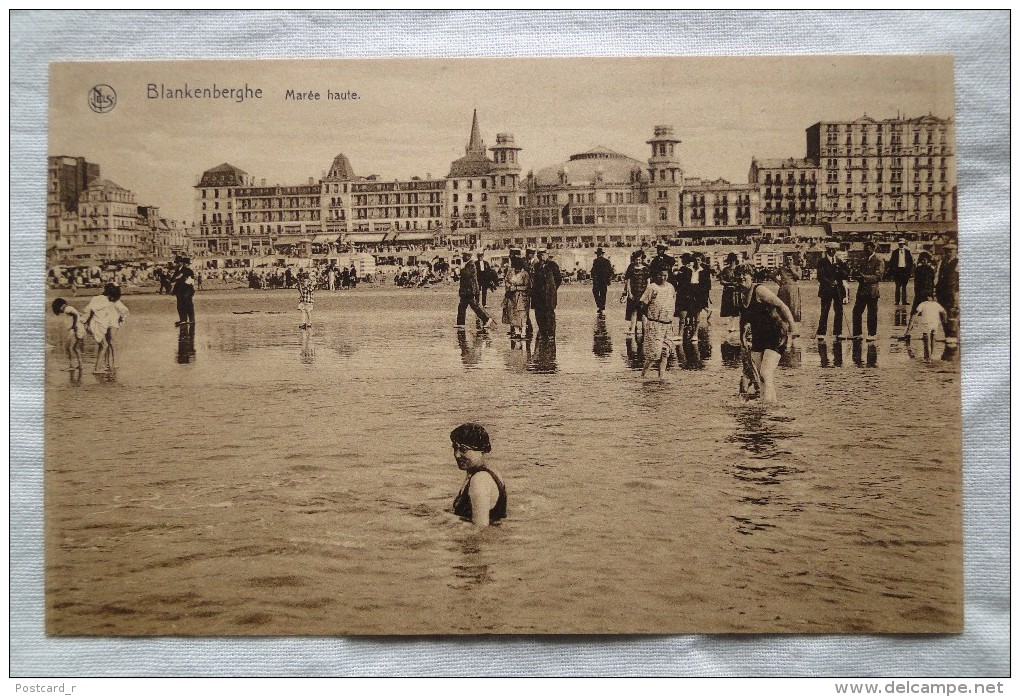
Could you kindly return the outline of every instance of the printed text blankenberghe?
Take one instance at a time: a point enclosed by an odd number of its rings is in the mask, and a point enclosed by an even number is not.
[[[175,87],[160,83],[148,83],[146,94],[148,99],[178,100],[197,99],[230,99],[237,103],[241,103],[248,99],[262,99],[264,91],[260,88],[252,88],[246,83],[241,87],[222,87],[214,83],[210,86],[193,86],[186,82],[181,86]]]

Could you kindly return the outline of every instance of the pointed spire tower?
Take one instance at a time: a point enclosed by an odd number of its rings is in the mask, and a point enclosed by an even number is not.
[[[470,140],[465,150],[466,156],[475,158],[484,159],[487,151],[484,142],[481,137],[477,116],[477,108],[473,112]]]
[[[487,149],[482,139],[476,110],[473,111],[470,139],[465,149],[465,156],[451,163],[450,173],[446,176],[450,178],[478,177],[487,176],[493,164],[487,154]]]

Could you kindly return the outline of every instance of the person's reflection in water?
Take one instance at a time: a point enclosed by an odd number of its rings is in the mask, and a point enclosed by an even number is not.
[[[894,312],[894,327],[906,327],[908,320],[908,312],[907,308],[897,308]]]
[[[779,366],[787,368],[797,368],[801,367],[802,361],[802,350],[792,338],[779,361]]]
[[[739,344],[735,344],[729,341],[723,341],[720,346],[720,351],[722,363],[726,368],[739,368],[742,366],[741,355],[742,350]]]
[[[312,339],[312,332],[309,324],[309,326],[301,330],[301,349],[300,356],[302,364],[310,365],[314,362],[315,356],[315,348]]]
[[[835,365],[834,356],[831,362],[829,354],[828,345],[825,339],[823,338],[817,340],[817,346],[821,367],[826,368]],[[837,339],[833,344],[833,354],[837,351],[841,351],[841,342]]]
[[[636,339],[632,336],[626,337],[626,353],[625,360],[628,367],[633,370],[641,370],[643,367],[643,355],[641,338]]]
[[[875,342],[867,342],[866,353],[864,347],[865,342],[860,340],[854,340],[852,348],[852,358],[855,364],[859,367],[867,367],[872,368],[877,366],[878,351]],[[866,364],[865,361],[865,353],[866,355]]]
[[[711,359],[712,353],[712,345],[710,332],[708,326],[703,324],[699,326],[697,333],[698,340],[697,344],[700,358],[703,362]]]
[[[556,357],[556,342],[554,337],[540,334],[535,338],[534,352],[530,368],[531,372],[540,373],[555,373],[557,370]]]
[[[461,354],[462,361],[465,367],[469,367],[477,365],[480,363],[484,341],[484,335],[480,333],[476,334],[470,343],[465,329],[457,329],[457,339]]]
[[[612,354],[612,340],[607,328],[604,314],[600,313],[597,317],[594,329],[593,338],[593,346],[592,350],[595,356],[603,358]]]
[[[179,330],[176,360],[178,364],[188,364],[194,362],[196,358],[195,339],[195,323],[184,323],[179,326]]]
[[[957,345],[948,343],[944,345],[942,356],[942,361],[953,361],[959,356],[959,345]]]
[[[700,341],[692,341],[690,334],[685,332],[683,340],[679,341],[675,344],[675,354],[679,365],[685,369],[690,370],[698,370],[704,368],[704,363],[701,356],[700,345]]]

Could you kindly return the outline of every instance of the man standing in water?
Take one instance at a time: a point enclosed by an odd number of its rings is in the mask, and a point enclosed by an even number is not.
[[[879,289],[879,283],[884,275],[885,265],[883,261],[875,252],[875,243],[869,240],[864,246],[866,257],[859,270],[858,278],[859,282],[853,310],[853,338],[858,339],[862,336],[862,316],[867,309],[868,340],[874,342],[877,332]]]
[[[177,309],[180,320],[174,325],[195,324],[195,313],[193,301],[195,290],[195,275],[190,266],[190,259],[186,257],[178,257],[176,269],[170,279],[173,293],[177,300]]]
[[[914,265],[914,261],[911,252],[906,246],[906,239],[899,238],[897,248],[892,251],[889,261],[889,268],[895,284],[895,305],[905,305],[909,304],[907,297],[907,287]]]
[[[538,260],[533,273],[532,298],[532,305],[535,311],[538,335],[544,338],[551,338],[555,336],[556,321],[555,312],[557,305],[558,288],[562,282],[562,276],[559,266],[552,260],[548,258],[548,253],[545,249],[537,251]]]
[[[959,278],[957,248],[955,243],[951,242],[943,249],[943,258],[937,267],[935,292],[938,301],[947,312],[947,317],[943,324],[947,345],[953,345],[958,342],[959,320]]]
[[[466,311],[469,306],[483,323],[484,328],[489,328],[494,322],[481,307],[479,303],[480,293],[480,287],[478,277],[478,266],[474,263],[470,252],[464,252],[462,256],[464,262],[461,269],[459,283],[459,302],[456,326],[463,327],[465,323]]]
[[[608,288],[611,282],[614,272],[611,262],[604,257],[604,249],[600,247],[595,250],[595,258],[591,267],[592,291],[599,315],[603,314],[605,310]]]
[[[819,283],[818,293],[821,303],[821,312],[817,329],[817,339],[824,339],[827,331],[829,311],[831,306],[834,313],[833,324],[833,333],[838,339],[843,333],[843,302],[846,292],[844,281],[849,275],[848,269],[843,261],[837,258],[836,253],[839,244],[833,243],[828,243],[824,254],[817,266],[817,279]]]

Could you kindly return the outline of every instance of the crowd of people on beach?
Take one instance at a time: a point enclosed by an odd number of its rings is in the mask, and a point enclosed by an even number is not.
[[[766,270],[749,263],[751,254],[728,253],[721,268],[713,268],[704,253],[684,252],[675,259],[661,242],[649,260],[645,247],[632,251],[626,270],[615,270],[602,247],[596,249],[590,270],[563,272],[547,248],[511,248],[505,264],[497,268],[479,251],[463,251],[457,267],[442,260],[398,267],[392,279],[396,287],[418,288],[439,283],[456,283],[458,299],[455,326],[463,345],[468,309],[474,314],[480,332],[489,332],[500,322],[507,327],[512,349],[520,349],[533,339],[538,350],[555,344],[558,290],[569,278],[589,279],[597,317],[603,327],[611,283],[622,282],[620,297],[628,342],[639,346],[642,377],[655,365],[661,381],[672,357],[685,361],[681,346],[703,342],[713,310],[711,296],[713,278],[722,287],[718,316],[726,320],[724,345],[739,346],[742,368],[738,393],[767,402],[777,402],[776,369],[793,346],[803,320],[798,271],[788,267]],[[956,245],[947,244],[938,258],[926,249],[915,260],[902,239],[887,259],[879,255],[873,242],[864,243],[864,256],[853,267],[838,255],[839,245],[830,243],[814,269],[820,306],[816,335],[820,353],[828,337],[862,343],[877,340],[880,282],[890,277],[895,283],[895,304],[909,319],[902,340],[916,330],[922,337],[927,357],[940,328],[948,345],[957,342],[959,308]],[[63,342],[70,372],[81,374],[85,340],[90,336],[97,346],[94,374],[113,373],[117,363],[117,334],[129,315],[119,281],[108,281],[81,311],[63,297],[53,300],[52,312],[66,320]],[[454,503],[454,513],[483,527],[507,516],[507,493],[502,478],[486,465],[485,455],[492,450],[488,434],[481,424],[465,423],[450,433],[457,465],[466,476]],[[311,328],[315,290],[335,291],[356,288],[360,278],[355,267],[319,266],[228,270],[251,288],[296,289],[302,331]],[[152,270],[160,292],[175,296],[178,315],[177,325],[194,337],[196,291],[202,288],[202,276],[192,269],[190,259],[181,255],[170,265]],[[489,295],[503,288],[499,313],[488,310]],[[844,313],[855,281],[850,328]],[[137,272],[122,279],[139,280]],[[91,274],[82,285],[96,281]],[[914,279],[912,301],[909,281]]]

